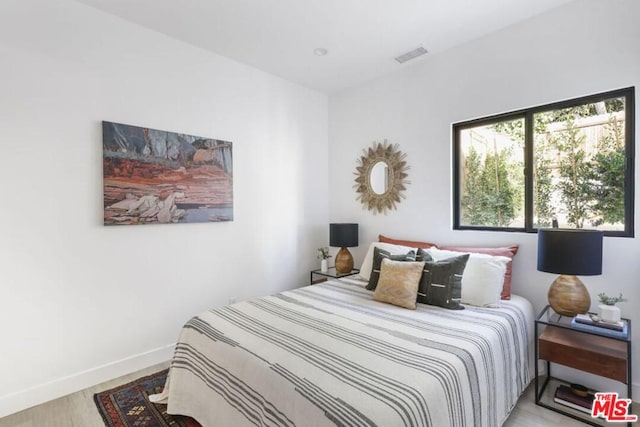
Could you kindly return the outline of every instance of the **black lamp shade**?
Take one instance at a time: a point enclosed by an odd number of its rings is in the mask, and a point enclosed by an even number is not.
[[[335,247],[358,247],[358,224],[354,223],[330,223],[330,246]]]
[[[603,232],[598,230],[568,229],[551,228],[551,229],[538,229],[538,245],[537,270],[564,275],[602,275],[602,264]]]

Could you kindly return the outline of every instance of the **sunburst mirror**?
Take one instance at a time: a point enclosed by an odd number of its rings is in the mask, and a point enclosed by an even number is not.
[[[374,142],[372,146],[363,150],[363,155],[359,158],[355,173],[356,177],[354,187],[358,194],[357,198],[364,206],[375,214],[379,213],[386,214],[387,210],[394,210],[399,202],[405,197],[403,193],[406,189],[406,185],[409,184],[407,171],[409,167],[405,160],[406,154],[400,151],[397,144],[391,144],[386,139],[382,142]]]

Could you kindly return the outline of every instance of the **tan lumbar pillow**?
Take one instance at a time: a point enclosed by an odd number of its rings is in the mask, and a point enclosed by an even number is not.
[[[372,299],[379,301],[410,309],[416,309],[416,301],[419,283],[425,263],[423,261],[419,262],[395,261],[388,259],[383,259],[381,265],[379,280]]]

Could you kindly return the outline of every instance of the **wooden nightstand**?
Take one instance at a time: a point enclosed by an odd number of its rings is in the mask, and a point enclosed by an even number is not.
[[[551,364],[556,363],[623,383],[627,385],[627,398],[632,399],[631,340],[631,323],[629,319],[624,319],[628,324],[628,333],[626,337],[614,337],[592,331],[574,328],[570,325],[573,318],[556,314],[548,304],[540,313],[535,321],[535,394],[536,404],[568,416],[594,426],[607,425],[603,420],[591,418],[589,414],[584,413],[554,402],[555,385],[568,383],[551,375]],[[540,385],[538,363],[539,358],[546,361],[547,376]],[[551,383],[554,387],[548,387]]]
[[[337,273],[335,267],[329,267],[327,271],[323,272],[319,269],[310,271],[310,284],[314,284],[323,282],[330,278],[340,278],[358,274],[360,270],[358,269],[354,269],[350,272],[345,274]],[[322,276],[322,278],[314,280],[314,275]]]

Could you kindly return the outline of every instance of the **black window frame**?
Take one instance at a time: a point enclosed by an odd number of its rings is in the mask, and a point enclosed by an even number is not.
[[[626,164],[625,181],[625,219],[624,230],[619,231],[611,230],[604,230],[604,236],[625,237],[634,237],[634,189],[635,173],[634,169],[635,157],[635,86],[605,92],[537,106],[456,123],[452,123],[453,153],[453,230],[470,230],[537,233],[537,228],[533,226],[534,213],[533,209],[534,181],[533,172],[534,138],[533,118],[535,114],[552,110],[568,108],[580,105],[599,102],[613,98],[625,98],[625,160]],[[500,227],[461,225],[460,221],[461,211],[461,182],[460,177],[462,156],[460,132],[464,130],[475,127],[494,124],[498,122],[513,120],[524,118],[525,139],[524,158],[524,197],[525,227]]]

